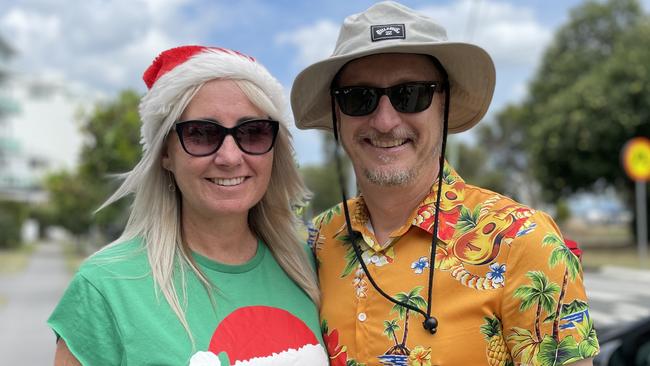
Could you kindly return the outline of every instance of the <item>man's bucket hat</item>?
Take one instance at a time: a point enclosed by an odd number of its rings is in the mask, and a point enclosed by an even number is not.
[[[477,124],[486,113],[492,98],[495,84],[495,69],[492,60],[485,50],[472,44],[447,41],[446,30],[437,24],[432,19],[396,2],[386,1],[373,5],[364,12],[347,17],[341,28],[335,49],[331,56],[304,69],[295,79],[291,92],[291,100],[296,126],[301,129],[320,129],[332,131],[330,88],[333,78],[347,62],[365,56],[382,53],[410,53],[431,55],[438,59],[448,73],[450,85],[449,132],[454,133],[465,131]]]

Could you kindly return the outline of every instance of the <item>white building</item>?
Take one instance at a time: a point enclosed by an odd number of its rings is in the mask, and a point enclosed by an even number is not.
[[[30,156],[23,148],[23,144],[14,136],[10,117],[19,113],[20,109],[17,102],[8,94],[10,79],[9,60],[13,53],[12,49],[0,38],[0,83],[3,87],[0,91],[0,199],[30,202],[41,202],[47,198],[41,187],[41,180],[48,166],[47,161],[36,156]]]

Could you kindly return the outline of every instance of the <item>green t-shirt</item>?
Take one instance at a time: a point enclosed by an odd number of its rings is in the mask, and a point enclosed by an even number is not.
[[[141,240],[131,240],[99,252],[87,260],[80,268],[48,321],[51,328],[65,340],[69,349],[83,365],[189,365],[192,355],[218,357],[222,365],[241,363],[253,357],[268,357],[273,353],[290,352],[295,359],[297,350],[310,348],[322,354],[317,361],[303,359],[304,364],[327,364],[327,357],[322,345],[317,308],[307,295],[286,275],[264,243],[259,242],[255,257],[243,265],[228,265],[219,263],[194,253],[194,259],[201,270],[216,287],[214,307],[205,288],[191,271],[186,272],[186,290],[189,298],[184,303],[181,286],[177,286],[177,292],[196,343],[194,348],[185,330],[160,291],[156,291],[146,253]],[[193,359],[192,365],[208,364]]]

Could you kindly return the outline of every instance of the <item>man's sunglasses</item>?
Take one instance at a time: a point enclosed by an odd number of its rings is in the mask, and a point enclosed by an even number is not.
[[[434,94],[439,84],[438,82],[430,81],[424,82],[409,82],[384,88],[365,86],[354,86],[333,88],[333,93],[341,111],[345,114],[351,116],[362,116],[370,114],[377,108],[382,95],[387,95],[392,105],[398,112],[405,113],[415,113],[424,111],[430,106]]]
[[[234,139],[239,149],[245,153],[253,155],[260,155],[269,152],[273,147],[279,128],[279,124],[277,121],[265,119],[257,119],[243,122],[234,127],[230,128],[225,127],[213,121],[207,120],[189,120],[175,123],[175,129],[184,150],[189,154],[197,157],[210,155],[217,151],[221,146],[226,136],[231,135]]]

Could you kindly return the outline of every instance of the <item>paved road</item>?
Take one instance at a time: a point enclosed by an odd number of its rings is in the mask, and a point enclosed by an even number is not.
[[[593,318],[597,329],[603,329],[611,327],[616,327],[650,316],[650,271],[633,270],[617,267],[604,267],[598,272],[585,272],[585,285],[590,307],[590,314]]]
[[[70,276],[65,270],[61,246],[53,243],[38,245],[24,272],[0,278],[0,295],[8,301],[0,307],[0,354],[2,358],[0,364],[5,365],[22,365],[29,366],[52,365],[55,347],[55,338],[53,332],[46,326],[46,321],[68,283]]]

